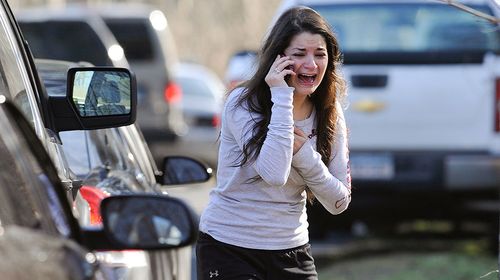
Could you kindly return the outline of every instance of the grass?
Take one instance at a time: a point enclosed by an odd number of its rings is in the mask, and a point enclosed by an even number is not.
[[[452,251],[448,252],[393,252],[360,257],[337,262],[330,266],[324,266],[318,270],[320,280],[355,280],[360,279],[383,280],[488,280],[499,279],[498,268],[498,261],[496,257],[491,255],[474,253],[470,253],[462,251]]]

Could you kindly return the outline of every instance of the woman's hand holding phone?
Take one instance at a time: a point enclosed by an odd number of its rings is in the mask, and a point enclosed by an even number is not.
[[[268,73],[265,78],[266,83],[271,87],[288,86],[287,82],[285,80],[287,75],[295,75],[295,72],[293,70],[293,60],[286,56],[282,55],[278,55],[278,56],[271,66]]]

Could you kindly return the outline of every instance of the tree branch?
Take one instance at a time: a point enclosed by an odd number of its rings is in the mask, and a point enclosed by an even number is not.
[[[492,23],[496,24],[500,23],[500,18],[495,17],[472,8],[460,3],[456,2],[452,0],[438,0],[452,6],[469,13],[479,17],[487,20]]]

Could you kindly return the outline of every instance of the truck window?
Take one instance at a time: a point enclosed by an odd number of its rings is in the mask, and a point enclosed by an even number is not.
[[[457,60],[471,53],[478,53],[481,59],[485,52],[500,53],[500,31],[492,24],[475,16],[447,5],[431,3],[427,4],[377,4],[355,5],[345,4],[312,6],[319,12],[331,23],[339,38],[341,48],[345,54],[346,63],[350,63],[351,54],[362,55],[372,54],[381,64],[388,61],[391,55],[398,54],[398,59],[404,64],[406,59],[415,59],[428,57],[432,53],[446,54],[451,53],[456,55]],[[488,14],[492,13],[488,6],[475,5],[471,7]],[[365,23],[368,18],[371,24]],[[436,56],[438,60],[443,58]]]

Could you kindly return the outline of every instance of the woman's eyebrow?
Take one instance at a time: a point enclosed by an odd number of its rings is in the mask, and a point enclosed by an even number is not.
[[[294,47],[296,48],[292,48],[292,52],[293,50],[300,51],[306,51],[306,48]],[[318,47],[317,49],[316,47],[316,51],[326,51],[326,48],[322,47]]]

